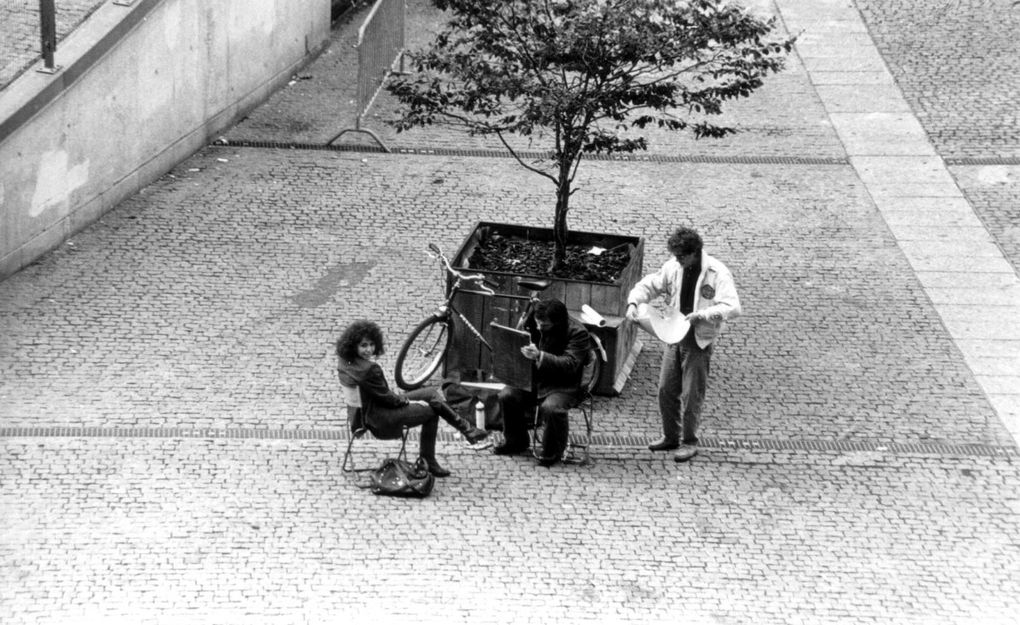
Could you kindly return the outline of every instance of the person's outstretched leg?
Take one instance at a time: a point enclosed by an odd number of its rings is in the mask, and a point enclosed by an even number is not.
[[[397,424],[411,428],[421,426],[419,445],[419,455],[427,462],[430,472],[437,477],[446,477],[451,473],[441,466],[435,458],[435,444],[438,427],[438,417],[433,409],[427,404],[412,403],[405,406],[394,408],[374,407],[371,414],[373,418],[377,417],[389,424]]]
[[[434,401],[429,403],[440,417],[460,432],[470,444],[475,444],[489,436],[487,431],[476,427],[464,418],[447,403],[440,401]]]

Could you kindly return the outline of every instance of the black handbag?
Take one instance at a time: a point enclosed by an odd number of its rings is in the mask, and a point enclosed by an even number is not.
[[[427,462],[422,458],[413,463],[397,458],[386,458],[378,467],[369,473],[370,481],[369,488],[375,494],[401,497],[424,498],[430,494],[434,486],[435,478],[428,470]]]

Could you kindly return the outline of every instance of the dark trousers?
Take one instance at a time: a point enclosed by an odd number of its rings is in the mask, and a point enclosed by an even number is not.
[[[560,457],[567,447],[569,432],[568,410],[577,404],[575,393],[553,392],[540,399],[536,393],[508,387],[499,392],[505,444],[509,447],[523,449],[529,447],[528,428],[534,426],[534,411],[537,403],[539,419],[545,424],[545,431],[540,452],[543,457]]]
[[[437,434],[439,417],[446,421],[461,433],[469,431],[472,425],[447,404],[437,389],[428,387],[409,391],[405,396],[410,400],[422,400],[429,402],[427,406],[411,404],[397,408],[392,408],[377,406],[373,407],[370,413],[370,420],[382,425],[389,431],[396,431],[398,436],[401,427],[414,427],[421,426],[419,454],[429,462],[435,462],[435,445]]]
[[[697,434],[704,399],[708,383],[712,350],[711,345],[703,349],[697,345],[692,329],[679,344],[665,345],[660,373],[658,396],[664,438],[670,441],[681,441],[694,445],[698,441]]]

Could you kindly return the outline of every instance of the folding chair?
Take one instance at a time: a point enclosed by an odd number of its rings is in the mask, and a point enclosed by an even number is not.
[[[587,465],[590,461],[590,446],[594,423],[595,396],[594,391],[598,385],[607,356],[601,341],[596,335],[590,334],[588,357],[582,377],[580,398],[574,408],[581,411],[585,426],[583,437],[575,434],[570,437],[562,462],[569,464]],[[544,423],[540,422],[538,408],[536,407],[534,429],[532,433],[532,450],[536,458],[540,458],[545,427]]]
[[[366,435],[371,433],[367,425],[368,410],[364,409],[359,387],[341,383],[340,385],[347,408],[349,429],[349,438],[342,466],[342,472],[360,472],[372,470],[374,467],[359,469],[355,468],[353,453],[353,446],[356,440],[363,439]],[[406,460],[406,446],[409,428],[404,426],[400,436],[401,446],[398,458]]]

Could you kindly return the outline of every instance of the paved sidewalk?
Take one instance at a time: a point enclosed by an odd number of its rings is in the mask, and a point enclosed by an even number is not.
[[[593,464],[540,469],[528,458],[499,458],[471,450],[443,425],[439,453],[454,473],[424,502],[379,499],[358,488],[339,468],[346,442],[331,343],[349,320],[365,316],[380,320],[391,343],[383,367],[392,370],[394,346],[440,296],[439,274],[421,251],[429,240],[453,250],[476,219],[546,224],[550,192],[491,144],[435,129],[395,135],[381,123],[393,104],[382,97],[369,123],[395,151],[386,155],[346,140],[343,150],[315,149],[352,121],[353,20],[336,31],[334,46],[240,124],[61,248],[0,284],[0,621],[7,623],[531,623],[1013,623],[1020,612],[1020,477],[1012,386],[1020,337],[1012,336],[1017,258],[1010,255],[1007,205],[1016,189],[1012,173],[990,186],[979,165],[946,166],[941,140],[911,115],[917,94],[874,48],[870,27],[886,50],[899,12],[874,30],[872,13],[835,0],[781,0],[775,8],[787,30],[803,33],[788,71],[727,115],[745,132],[717,143],[656,135],[647,161],[590,160],[582,168],[571,226],[646,237],[646,272],[665,259],[664,234],[680,222],[698,225],[711,249],[733,269],[747,313],[729,328],[714,359],[701,455],[683,466],[643,446],[658,433],[655,392],[659,354],[649,340],[622,395],[599,400]],[[413,0],[410,39],[420,41],[437,16]],[[389,443],[370,443],[359,458],[369,462],[393,451]],[[968,278],[993,287],[971,294]]]

